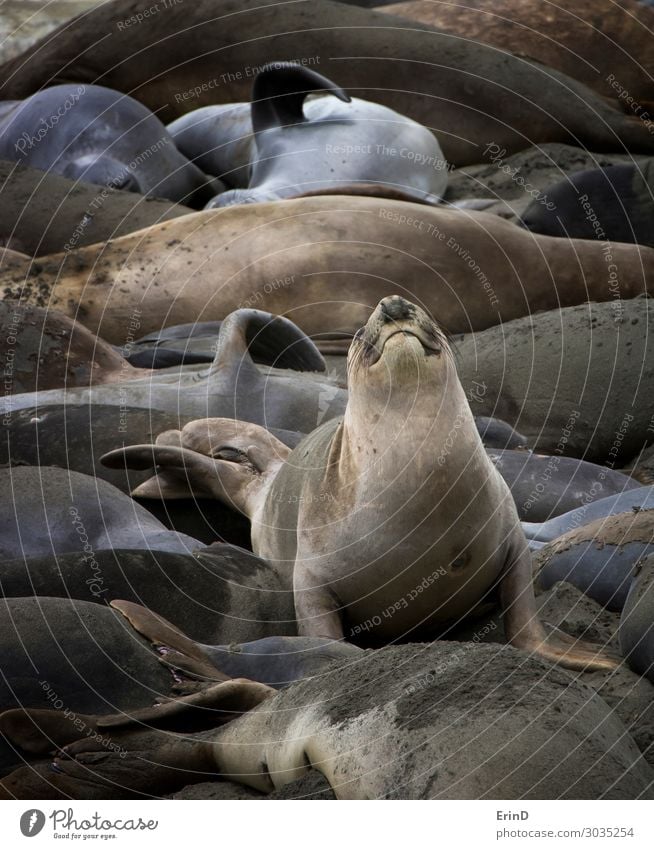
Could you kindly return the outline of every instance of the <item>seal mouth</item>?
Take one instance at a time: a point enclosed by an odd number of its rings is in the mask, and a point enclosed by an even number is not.
[[[419,341],[425,356],[439,356],[442,350],[442,346],[437,338],[433,337],[417,324],[412,322],[411,326],[405,326],[382,328],[375,340],[362,340],[366,347],[364,354],[364,358],[368,367],[373,366],[381,360],[387,345],[390,340],[399,336],[415,338]]]
[[[364,327],[360,328],[354,336],[349,357],[348,369],[360,366],[370,368],[380,361],[390,340],[395,339],[393,346],[414,357],[440,357],[443,353],[447,355],[451,353],[445,331],[421,308],[399,296],[393,295],[381,300]],[[417,340],[418,345],[412,340]]]

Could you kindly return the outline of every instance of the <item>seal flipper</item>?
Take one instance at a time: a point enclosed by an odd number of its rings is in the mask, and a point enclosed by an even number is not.
[[[261,376],[252,358],[278,368],[284,368],[299,371],[326,372],[326,364],[316,345],[289,319],[256,309],[241,309],[231,313],[223,320],[218,337],[215,357],[208,375],[230,368],[236,376],[243,372],[244,368],[253,370],[257,377]]]
[[[169,622],[152,611],[134,602],[115,600],[109,604],[124,616],[135,630],[156,646],[173,650],[175,662],[169,664],[182,671],[188,671],[194,675],[216,681],[228,681],[229,677],[220,672],[198,644]],[[161,659],[165,664],[167,661],[165,655]]]
[[[259,503],[261,497],[280,466],[291,453],[291,449],[264,428],[251,423],[219,418],[194,420],[186,425],[181,432],[171,431],[161,435],[167,444],[137,445],[116,449],[101,457],[101,462],[111,468],[147,469],[162,466],[157,475],[135,488],[131,494],[135,497],[168,498],[168,483],[171,489],[170,498],[179,497],[179,485],[184,486],[192,496],[202,495],[219,501],[251,518]]]
[[[174,699],[152,706],[132,711],[128,714],[119,714],[97,717],[97,728],[124,728],[133,725],[147,724],[156,726],[167,725],[182,718],[191,719],[196,710],[200,719],[209,727],[219,726],[251,710],[263,701],[275,695],[277,691],[267,685],[245,679],[227,679],[188,696]],[[77,745],[73,743],[65,748],[68,754],[84,750],[84,740]]]
[[[86,739],[92,731],[97,730],[97,717],[69,712],[68,717],[65,712],[48,709],[31,709],[17,708],[3,712],[0,716],[0,733],[25,752],[37,755],[45,755],[57,748],[80,739]]]
[[[513,646],[524,651],[536,654],[544,659],[570,669],[590,671],[608,671],[616,669],[622,662],[621,658],[600,646],[574,638],[558,630],[548,634],[537,613],[533,590],[530,552],[524,539],[518,549],[513,547],[509,555],[508,566],[500,582],[500,596],[506,640]]]
[[[344,102],[350,102],[351,98],[344,90],[327,78],[305,67],[289,62],[281,62],[265,65],[255,79],[253,86],[251,112],[252,124],[255,134],[274,127],[282,127],[304,122],[303,103],[309,93],[317,91],[327,91]]]

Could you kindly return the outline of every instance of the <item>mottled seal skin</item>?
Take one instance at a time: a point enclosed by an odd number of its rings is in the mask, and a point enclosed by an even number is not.
[[[588,646],[566,644],[565,635],[547,635],[535,614],[529,552],[509,490],[486,454],[456,372],[451,351],[441,328],[420,308],[398,296],[383,299],[353,341],[348,360],[349,397],[344,417],[320,426],[291,452],[266,431],[250,424],[217,419],[194,422],[177,434],[163,435],[156,445],[134,446],[112,452],[102,460],[112,466],[159,467],[158,476],[134,490],[137,496],[177,497],[191,492],[211,495],[232,505],[251,518],[253,550],[282,574],[292,575],[299,634],[335,639],[364,637],[376,642],[440,634],[477,610],[482,602],[499,589],[507,638],[515,645],[573,667],[611,667],[614,661]]]
[[[480,161],[489,142],[496,143],[511,153],[542,142],[573,142],[593,150],[625,150],[648,153],[654,149],[654,141],[645,121],[631,111],[628,115],[577,81],[548,67],[416,23],[408,26],[390,15],[321,0],[307,0],[282,7],[270,0],[199,0],[192,5],[177,4],[166,9],[166,15],[152,15],[148,26],[124,27],[124,21],[135,13],[132,0],[103,5],[67,24],[1,68],[1,97],[21,100],[48,84],[101,82],[117,90],[129,91],[167,123],[192,109],[212,104],[246,101],[255,72],[265,64],[299,59],[357,96],[398,110],[435,132],[448,162],[459,165]],[[111,34],[99,43],[97,32]]]
[[[459,375],[465,389],[470,391],[481,384],[486,388],[484,394],[476,393],[475,413],[498,416],[526,435],[537,452],[580,457],[611,469],[618,468],[632,458],[652,437],[648,429],[654,413],[654,397],[649,389],[654,379],[654,349],[650,332],[652,301],[648,298],[628,298],[621,288],[620,275],[611,283],[606,262],[603,277],[605,292],[613,291],[616,297],[603,303],[587,303],[562,309],[557,308],[477,333],[454,338]],[[564,245],[568,240],[555,240],[555,244]],[[609,244],[609,251],[618,246]]]
[[[222,207],[237,203],[259,202],[326,191],[337,194],[344,188],[354,191],[361,185],[381,196],[388,190],[422,202],[438,203],[447,185],[447,164],[435,136],[420,124],[382,105],[351,97],[336,84],[310,69],[287,62],[266,66],[254,80],[251,104],[239,105],[250,117],[250,126],[238,112],[239,104],[227,108],[220,106],[199,110],[200,114],[190,113],[169,125],[168,129],[180,150],[195,162],[201,161],[217,177],[228,179],[237,187],[210,200],[206,208]],[[305,99],[311,91],[329,93],[304,104]]]
[[[100,192],[96,186],[2,160],[0,164],[0,244],[30,256],[38,256],[76,248],[124,235],[163,221],[179,217],[192,211],[189,207],[156,198],[145,198],[139,194],[106,187]]]
[[[136,377],[146,377],[152,373],[147,369],[136,369],[110,345],[90,332],[79,323],[56,311],[9,301],[0,301],[0,361],[10,364],[10,373],[5,375],[5,394],[20,394],[65,387],[83,386],[129,380]]]
[[[200,418],[208,416],[232,417],[290,431],[310,432],[322,421],[343,413],[348,393],[339,382],[323,374],[325,363],[313,342],[289,320],[263,311],[245,309],[229,314],[222,323],[217,341],[214,361],[210,368],[185,367],[183,371],[175,368],[168,372],[140,372],[125,363],[128,380],[15,395],[0,402],[4,413],[16,414],[19,410],[64,404],[68,407],[95,405],[144,408],[179,414],[180,418]],[[254,339],[255,348],[278,367],[262,370],[253,361],[249,348]]]
[[[532,202],[522,215],[522,225],[532,232],[560,237],[595,239],[602,241],[637,243],[654,247],[654,163],[647,161],[640,164],[627,164],[579,172],[549,188],[547,193],[552,209],[536,201]]]
[[[254,641],[253,653],[260,638],[293,637],[296,633],[292,589],[284,586],[270,566],[250,552],[233,545],[215,544],[190,553],[151,551],[147,549],[115,549],[95,552],[93,567],[84,553],[71,553],[58,556],[47,555],[3,561],[0,571],[3,597],[8,599],[28,596],[73,599],[82,602],[107,603],[113,599],[121,599],[142,605],[181,629],[192,639],[228,654],[237,644]],[[234,657],[230,669],[235,669],[238,658]],[[244,676],[259,680],[257,675]]]
[[[365,322],[381,297],[393,293],[411,299],[433,313],[451,333],[477,331],[541,310],[551,310],[587,302],[632,298],[650,289],[654,265],[654,249],[622,244],[611,245],[611,255],[620,272],[618,283],[610,288],[604,244],[588,240],[562,240],[537,236],[493,215],[374,198],[325,196],[275,203],[247,204],[185,216],[116,240],[76,251],[74,266],[63,253],[39,260],[38,267],[9,250],[2,256],[0,291],[9,300],[18,298],[65,312],[111,343],[123,345],[130,314],[139,309],[140,333],[156,332],[166,325],[220,319],[238,308],[256,308],[287,317],[321,345],[331,345],[331,354],[346,351],[353,333]],[[493,408],[476,412],[512,420]]]
[[[212,181],[178,151],[161,121],[144,106],[129,96],[102,86],[78,84],[53,86],[15,103],[0,116],[0,157],[75,180],[137,192],[201,207],[222,187]]]
[[[638,562],[633,571],[633,581],[621,616],[619,633],[621,650],[631,668],[654,683],[654,557],[650,555]]]
[[[83,551],[92,558],[94,551],[114,548],[147,547],[154,551],[190,552],[203,546],[196,540],[169,530],[148,511],[106,482],[59,468],[18,466],[0,469],[0,558],[9,559]]]
[[[591,688],[533,657],[526,658],[509,647],[455,643],[397,646],[362,653],[348,664],[338,660],[320,676],[291,685],[220,729],[186,737],[156,730],[166,716],[163,708],[140,713],[140,724],[126,725],[124,716],[99,722],[99,727],[119,749],[108,752],[84,739],[66,746],[64,756],[55,757],[56,771],[17,772],[2,781],[2,792],[21,798],[40,798],[39,793],[48,793],[50,798],[130,798],[166,794],[216,773],[268,794],[302,777],[312,768],[322,773],[338,799],[621,799],[651,798],[652,769],[643,759],[621,720]],[[12,741],[20,742],[24,736],[9,727]],[[87,783],[92,769],[94,785]],[[52,783],[44,788],[43,776]],[[433,766],[447,763],[447,770]]]
[[[654,22],[654,14],[634,0],[576,0],[574,7],[523,0],[468,0],[454,4],[425,0],[409,0],[383,6],[382,11],[461,37],[467,41],[487,44],[520,57],[538,61],[585,84],[604,97],[623,99],[631,95],[639,112],[652,113],[652,92],[650,82],[654,69],[654,49],[650,35]],[[625,103],[624,110],[629,112],[630,106]]]
[[[615,611],[622,610],[630,590],[633,566],[638,560],[652,551],[654,540],[654,508],[634,512],[633,510],[597,519],[577,529],[571,530],[539,549],[534,558],[534,565],[537,575],[537,582],[541,588],[548,589],[560,580],[570,583],[610,610]]]
[[[535,522],[544,522],[553,517],[561,515],[585,504],[612,495],[639,488],[640,484],[627,475],[577,459],[558,456],[550,456],[511,450],[489,450],[489,457],[510,488],[520,519]]]
[[[535,547],[555,540],[567,533],[606,517],[629,511],[649,510],[654,508],[654,486],[641,486],[641,487],[595,501],[589,501],[576,509],[562,515],[541,523],[522,522],[522,527],[529,541],[534,543]]]

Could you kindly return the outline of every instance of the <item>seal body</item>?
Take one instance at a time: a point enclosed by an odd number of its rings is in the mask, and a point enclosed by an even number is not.
[[[319,192],[357,191],[357,185],[366,191],[382,194],[387,190],[435,204],[441,199],[447,184],[447,164],[434,134],[416,122],[385,106],[349,96],[331,81],[309,69],[287,63],[277,63],[264,68],[255,79],[251,104],[205,108],[176,120],[168,128],[180,150],[195,162],[200,161],[214,175],[243,188],[224,193],[209,202],[208,207],[221,207],[237,203],[263,201]],[[304,103],[306,94],[314,89],[330,92]]]
[[[64,253],[41,259],[36,267],[24,257],[6,252],[0,288],[6,299],[20,299],[61,310],[113,344],[123,345],[131,314],[138,309],[141,334],[173,324],[220,319],[238,308],[256,308],[288,317],[322,346],[332,346],[332,353],[346,353],[352,334],[366,321],[382,295],[399,294],[427,308],[451,333],[477,331],[541,310],[551,310],[595,300],[632,299],[651,288],[653,249],[620,244],[611,245],[611,256],[621,272],[612,289],[607,284],[607,263],[603,244],[588,240],[561,240],[536,236],[494,215],[376,198],[330,196],[235,206],[186,216],[104,244],[79,249],[74,267]],[[475,412],[497,415],[513,425],[512,417],[491,409]]]
[[[635,243],[654,246],[654,165],[650,160],[636,164],[616,165],[600,169],[583,170],[548,188],[548,196],[553,209],[535,200],[527,208],[522,216],[522,224],[531,232],[560,237],[596,239],[602,241]]]
[[[571,584],[608,609],[614,611],[623,610],[631,585],[632,570],[637,561],[651,553],[654,542],[654,509],[635,510],[597,519],[562,535],[540,549],[533,558],[538,584],[544,589],[548,589],[560,580]]]
[[[52,86],[8,107],[0,119],[0,157],[72,179],[107,187],[129,190],[156,197],[163,197],[193,206],[203,206],[222,186],[211,187],[211,181],[179,152],[161,121],[144,106],[129,96],[105,87],[81,84]]]
[[[624,150],[647,153],[654,150],[654,139],[640,116],[621,112],[581,83],[544,65],[419,24],[409,24],[385,14],[321,0],[307,0],[282,7],[268,0],[200,0],[192,5],[172,4],[163,15],[151,15],[147,26],[124,26],[135,11],[131,0],[119,0],[110,6],[99,6],[59,30],[2,68],[3,98],[21,99],[47,84],[99,79],[117,90],[136,92],[140,100],[168,123],[194,107],[247,100],[254,75],[266,63],[301,59],[361,98],[377,101],[410,117],[437,133],[446,160],[458,166],[479,161],[491,141],[513,153],[531,144],[571,140],[592,150]],[[120,37],[98,42],[97,32],[120,33]],[[488,107],[501,101],[501,115]]]
[[[633,581],[621,616],[619,633],[621,650],[630,666],[640,674],[645,676],[654,683],[654,557],[650,554],[637,563],[633,570]]]
[[[486,453],[455,367],[452,351],[440,326],[419,307],[396,295],[383,299],[353,340],[348,357],[349,398],[344,416],[316,429],[291,452],[262,427],[223,419],[198,420],[175,434],[162,434],[156,444],[120,448],[101,458],[108,466],[159,467],[158,475],[135,490],[134,494],[177,497],[180,491],[208,494],[236,507],[251,519],[253,549],[280,573],[292,576],[299,635],[357,639],[364,631],[366,640],[404,639],[413,634],[435,636],[477,611],[498,590],[509,642],[574,667],[612,668],[615,661],[590,646],[570,645],[562,635],[547,635],[535,612],[529,551],[509,489]]]

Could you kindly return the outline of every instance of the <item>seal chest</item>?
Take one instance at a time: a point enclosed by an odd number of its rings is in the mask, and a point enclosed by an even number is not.
[[[433,634],[469,613],[499,578],[506,559],[506,529],[492,518],[494,511],[511,509],[510,493],[486,456],[443,333],[424,311],[398,296],[384,299],[353,343],[348,360],[349,402],[343,419],[329,423],[303,440],[277,475],[253,537],[260,554],[282,567],[293,562],[299,628],[312,627],[311,621],[301,622],[302,595],[309,599],[323,587],[336,600],[345,635],[355,636],[366,629],[381,639],[397,638],[415,629]],[[287,502],[289,492],[298,494],[293,510]],[[309,619],[321,613],[309,605]]]

